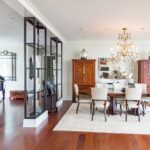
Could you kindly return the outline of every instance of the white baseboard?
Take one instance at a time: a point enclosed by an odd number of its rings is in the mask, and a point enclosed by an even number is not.
[[[63,99],[60,99],[60,100],[56,102],[56,106],[58,107],[63,104]]]
[[[45,112],[40,115],[40,116],[35,119],[24,119],[23,122],[23,127],[32,127],[36,128],[37,127],[47,118],[48,118],[48,111],[45,111]]]

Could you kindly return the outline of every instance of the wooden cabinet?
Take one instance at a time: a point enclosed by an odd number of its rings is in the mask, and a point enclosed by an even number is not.
[[[138,82],[141,83],[146,83],[147,84],[147,88],[149,92],[150,90],[150,60],[139,60],[138,63]]]
[[[74,96],[75,96],[74,91],[74,84],[78,84],[79,88],[79,92],[83,94],[85,94],[90,93],[91,89],[91,87],[94,87],[95,85],[95,61],[94,59],[84,60],[75,59],[71,61],[73,61],[73,78],[72,87],[73,99],[73,103],[75,99]]]

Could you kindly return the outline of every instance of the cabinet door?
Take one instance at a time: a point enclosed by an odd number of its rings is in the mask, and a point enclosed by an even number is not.
[[[95,61],[91,61],[87,60],[89,61],[84,61],[83,64],[83,84],[86,85],[91,85],[95,84]]]
[[[81,61],[74,61],[73,64],[73,70],[74,76],[73,74],[74,80],[73,78],[74,83],[81,84],[83,83],[83,62]]]
[[[143,71],[144,76],[143,77],[144,83],[147,83],[147,86],[150,86],[150,63],[149,62],[145,62],[144,65],[144,73]]]

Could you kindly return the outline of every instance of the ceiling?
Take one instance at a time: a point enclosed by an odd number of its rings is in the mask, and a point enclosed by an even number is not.
[[[0,16],[1,20],[0,27],[0,41],[1,45],[4,44],[8,43],[10,44],[14,44],[21,43],[23,40],[23,18],[19,15],[13,10],[9,8],[6,4],[1,1],[0,2]]]
[[[0,42],[1,46],[3,43],[4,45],[9,43],[10,45],[13,44],[22,44],[24,41],[24,17],[31,16],[29,17],[34,16],[16,1],[18,0],[0,0],[0,16],[1,20],[0,27]],[[54,36],[49,30],[47,33],[48,37]],[[32,40],[32,31],[31,29],[27,32],[29,32],[29,38],[30,36]],[[49,38],[47,38],[47,42],[49,46]],[[41,38],[43,38],[42,36]]]
[[[150,40],[150,0],[92,0],[42,0],[42,2],[39,0],[29,0],[46,18],[67,40],[113,40],[117,38],[117,33],[121,32],[121,27],[127,27],[132,34],[132,38],[139,40]]]

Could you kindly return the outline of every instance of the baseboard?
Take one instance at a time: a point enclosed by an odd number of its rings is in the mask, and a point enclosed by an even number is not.
[[[60,100],[56,102],[56,106],[58,107],[63,104],[63,99],[60,99]]]
[[[23,122],[23,127],[31,127],[35,128],[39,126],[47,117],[48,119],[48,111],[45,111],[45,112],[40,115],[40,116],[35,119],[24,119]]]

